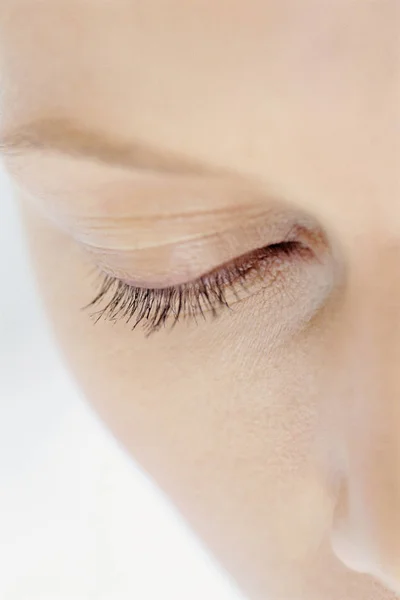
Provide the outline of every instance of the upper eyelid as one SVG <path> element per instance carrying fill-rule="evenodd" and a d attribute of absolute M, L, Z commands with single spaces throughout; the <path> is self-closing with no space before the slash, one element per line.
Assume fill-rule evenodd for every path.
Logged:
<path fill-rule="evenodd" d="M 188 240 L 173 240 L 167 243 L 158 242 L 139 249 L 119 248 L 105 247 L 101 244 L 85 244 L 81 242 L 82 249 L 87 252 L 92 260 L 102 271 L 123 281 L 146 287 L 166 287 L 197 279 L 201 275 L 264 247 L 290 240 L 294 235 L 300 242 L 301 232 L 297 230 L 293 222 L 280 223 L 280 230 L 271 230 L 268 222 L 263 225 L 256 221 L 244 228 L 233 228 L 225 231 L 199 235 Z"/>
<path fill-rule="evenodd" d="M 120 255 L 114 253 L 92 245 L 81 244 L 82 251 L 93 259 L 95 264 L 106 274 L 126 282 L 137 282 L 133 285 L 138 285 L 146 287 L 168 287 L 197 281 L 207 272 L 216 270 L 258 249 L 257 246 L 252 245 L 240 252 L 234 252 L 219 254 L 211 263 L 209 259 L 203 263 L 192 260 L 189 261 L 187 255 L 178 265 L 174 264 L 178 270 L 172 276 L 170 270 L 158 274 L 154 265 L 150 272 L 143 273 L 143 268 L 138 266 L 139 257 L 155 249 L 158 255 L 164 255 L 172 254 L 178 245 L 183 253 L 188 255 L 189 251 L 188 245 L 190 242 L 190 252 L 196 251 L 197 259 L 202 256 L 201 251 L 204 246 L 211 246 L 210 240 L 222 239 L 221 234 L 215 233 L 203 236 L 179 244 L 175 242 L 144 248 L 133 252 L 125 251 L 128 262 L 132 261 L 135 266 L 129 267 L 122 266 Z"/>
<path fill-rule="evenodd" d="M 234 228 L 232 224 L 240 216 L 240 222 L 247 222 L 266 217 L 267 211 L 259 207 L 225 207 L 219 209 L 196 211 L 191 211 L 176 213 L 156 213 L 149 215 L 140 214 L 130 215 L 123 214 L 119 215 L 108 214 L 103 216 L 79 216 L 76 220 L 77 225 L 85 225 L 94 230 L 107 229 L 108 226 L 112 229 L 132 227 L 132 231 L 136 229 L 136 224 L 150 226 L 154 227 L 158 225 L 164 226 L 177 223 L 184 227 L 189 225 L 193 222 L 205 220 L 213 220 L 217 217 L 223 217 L 221 223 L 226 222 L 230 225 L 226 229 Z"/>
<path fill-rule="evenodd" d="M 91 232 L 98 236 L 104 234 L 104 249 L 112 250 L 109 243 L 110 234 L 115 236 L 127 234 L 132 240 L 139 239 L 143 229 L 152 229 L 157 233 L 164 234 L 168 227 L 176 227 L 182 230 L 165 237 L 174 238 L 179 244 L 179 237 L 184 240 L 210 239 L 209 232 L 223 234 L 236 226 L 241 226 L 251 221 L 271 221 L 271 230 L 280 221 L 286 221 L 300 211 L 291 209 L 279 199 L 270 197 L 262 190 L 243 179 L 225 179 L 221 177 L 207 180 L 197 177 L 187 179 L 187 186 L 177 177 L 158 181 L 148 180 L 144 182 L 130 180 L 110 181 L 105 191 L 95 187 L 86 190 L 83 181 L 78 186 L 84 186 L 74 192 L 74 184 L 67 183 L 70 188 L 67 195 L 60 190 L 57 194 L 58 178 L 53 179 L 54 189 L 50 181 L 35 180 L 35 172 L 32 181 L 28 172 L 27 184 L 32 183 L 33 200 L 39 202 L 42 212 L 46 214 L 62 228 L 93 248 L 102 246 L 99 240 L 90 239 Z M 158 241 L 147 241 L 145 245 L 149 247 L 157 247 Z M 175 210 L 170 210 L 169 203 L 175 202 L 177 198 Z M 168 238 L 166 243 L 160 238 L 160 246 L 170 244 Z M 186 211 L 186 207 L 195 204 L 195 208 Z M 128 202 L 130 192 L 134 203 Z M 111 193 L 116 185 L 116 197 Z M 190 233 L 186 233 L 185 228 L 193 228 Z M 165 210 L 159 211 L 160 206 L 165 206 Z"/>
<path fill-rule="evenodd" d="M 156 249 L 160 251 L 167 250 L 177 246 L 179 244 L 181 245 L 189 242 L 194 243 L 197 241 L 208 241 L 214 238 L 220 237 L 233 229 L 231 228 L 225 230 L 206 234 L 201 234 L 199 233 L 194 235 L 178 238 L 180 240 L 170 241 L 163 243 L 141 244 L 141 246 L 134 249 L 119 249 L 126 252 L 136 253 L 148 250 Z M 78 240 L 86 250 L 95 252 L 98 251 L 106 253 L 109 252 L 116 252 L 116 249 L 108 248 L 87 240 L 86 241 Z"/>
<path fill-rule="evenodd" d="M 221 238 L 238 229 L 238 223 L 232 223 L 227 214 L 225 226 L 220 225 L 212 231 L 198 231 L 190 233 L 185 233 L 185 228 L 191 220 L 195 221 L 197 217 L 213 217 L 215 212 L 210 211 L 187 215 L 164 216 L 158 220 L 146 217 L 128 217 L 95 219 L 89 218 L 81 221 L 85 226 L 80 236 L 78 232 L 78 239 L 89 248 L 107 251 L 106 245 L 101 245 L 91 238 L 91 232 L 104 232 L 104 242 L 112 241 L 106 234 L 112 232 L 122 235 L 124 231 L 135 235 L 136 240 L 140 239 L 140 232 L 134 225 L 139 221 L 143 224 L 147 223 L 148 227 L 154 230 L 161 226 L 168 226 L 175 221 L 181 223 L 183 219 L 185 223 L 181 234 L 169 234 L 175 239 L 166 241 L 157 240 L 153 234 L 149 235 L 147 229 L 147 243 L 132 244 L 132 248 L 124 248 L 124 250 L 134 252 L 152 248 L 165 249 L 184 243 L 190 243 L 202 240 L 206 241 L 216 238 Z M 247 213 L 246 219 L 242 214 L 242 224 L 250 228 L 263 217 L 265 221 L 265 211 L 257 210 L 253 214 Z M 113 251 L 112 245 L 108 250 Z M 238 215 L 243 213 L 237 210 Z M 221 213 L 227 212 L 221 209 Z"/>

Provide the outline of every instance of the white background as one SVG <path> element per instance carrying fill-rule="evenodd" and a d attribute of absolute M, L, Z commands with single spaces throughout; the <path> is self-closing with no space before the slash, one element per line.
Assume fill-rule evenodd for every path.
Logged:
<path fill-rule="evenodd" d="M 0 600 L 207 600 L 238 600 L 239 596 L 213 564 L 170 506 L 120 448 L 87 406 L 72 383 L 58 357 L 34 290 L 34 283 L 7 180 L 0 168 Z"/>

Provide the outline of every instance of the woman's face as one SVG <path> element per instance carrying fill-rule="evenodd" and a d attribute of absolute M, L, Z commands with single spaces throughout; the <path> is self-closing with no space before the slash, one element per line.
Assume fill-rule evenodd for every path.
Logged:
<path fill-rule="evenodd" d="M 22 207 L 39 281 L 63 351 L 87 396 L 114 433 L 167 494 L 225 568 L 252 599 L 315 600 L 388 600 L 400 597 L 400 533 L 400 3 L 395 0 L 352 2 L 345 0 L 248 0 L 244 2 L 97 0 L 2 0 L 0 10 L 1 146 Z M 97 294 L 95 271 L 101 271 L 103 295 L 91 309 L 81 311 Z M 91 313 L 103 315 L 94 327 Z"/>

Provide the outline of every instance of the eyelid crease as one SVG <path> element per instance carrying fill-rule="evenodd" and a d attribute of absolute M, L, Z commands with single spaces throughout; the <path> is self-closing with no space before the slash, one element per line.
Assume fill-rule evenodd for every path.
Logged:
<path fill-rule="evenodd" d="M 118 215 L 96 217 L 88 216 L 79 216 L 77 220 L 80 223 L 88 223 L 92 229 L 99 230 L 104 227 L 104 223 L 112 229 L 118 229 L 122 224 L 124 227 L 131 226 L 135 229 L 135 223 L 146 224 L 153 229 L 156 225 L 177 224 L 191 225 L 191 221 L 214 220 L 217 216 L 227 217 L 220 220 L 222 221 L 229 220 L 230 225 L 240 217 L 240 224 L 244 221 L 248 222 L 262 218 L 266 219 L 268 216 L 268 211 L 260 209 L 252 211 L 248 210 L 239 210 L 227 208 L 213 210 L 167 214 L 163 213 L 155 214 L 150 216 L 144 215 Z"/>
<path fill-rule="evenodd" d="M 230 233 L 237 231 L 236 237 L 243 236 L 244 231 L 263 239 L 265 243 L 276 243 L 300 222 L 294 215 L 289 219 L 278 219 L 279 213 L 275 211 L 268 211 L 257 208 L 251 211 L 234 211 L 234 216 L 225 209 L 220 211 L 208 211 L 182 217 L 175 215 L 157 219 L 145 217 L 130 216 L 96 218 L 88 217 L 80 220 L 74 228 L 75 237 L 81 242 L 93 248 L 110 252 L 119 250 L 136 252 L 141 250 L 157 248 L 161 249 L 170 245 L 199 240 L 207 240 L 217 236 L 223 237 Z M 213 218 L 219 213 L 227 217 L 219 221 Z M 141 222 L 141 227 L 135 227 L 136 222 Z"/>
<path fill-rule="evenodd" d="M 168 231 L 169 220 L 154 222 L 149 220 L 147 228 L 138 229 L 134 227 L 136 217 L 125 219 L 124 218 L 107 220 L 104 226 L 104 220 L 87 219 L 88 226 L 85 232 L 78 230 L 76 236 L 79 241 L 89 247 L 100 251 L 117 252 L 121 250 L 125 252 L 139 252 L 143 250 L 167 248 L 174 245 L 192 242 L 199 240 L 209 240 L 216 237 L 225 238 L 229 233 L 233 234 L 236 231 L 247 229 L 250 233 L 261 229 L 260 223 L 261 217 L 265 222 L 265 212 L 258 211 L 247 218 L 244 217 L 233 224 L 231 219 L 225 221 L 225 226 L 213 224 L 214 229 L 210 231 L 210 227 L 207 223 L 207 233 L 203 233 L 206 227 L 204 223 L 195 224 L 197 229 L 201 226 L 203 231 L 183 232 Z M 277 231 L 274 235 L 269 234 L 268 238 L 280 238 L 283 231 Z M 99 238 L 95 239 L 92 233 L 100 235 L 104 234 L 104 242 L 100 243 Z M 123 242 L 123 237 L 129 238 L 129 245 Z M 162 230 L 164 225 L 166 230 L 157 232 L 158 228 Z M 184 227 L 188 228 L 188 224 L 185 219 Z M 181 224 L 180 219 L 176 219 L 177 223 Z M 125 225 L 122 230 L 120 222 Z M 155 239 L 158 232 L 159 240 Z M 208 215 L 213 216 L 212 211 Z M 114 235 L 110 236 L 111 230 Z M 147 222 L 144 218 L 142 222 Z"/>
<path fill-rule="evenodd" d="M 232 225 L 228 227 L 215 229 L 206 233 L 196 232 L 177 235 L 171 232 L 172 240 L 168 239 L 162 241 L 157 241 L 152 237 L 140 243 L 138 241 L 139 236 L 138 231 L 135 242 L 129 247 L 122 245 L 115 246 L 115 241 L 108 238 L 111 244 L 106 246 L 90 239 L 84 239 L 82 233 L 77 237 L 79 241 L 89 248 L 103 252 L 117 253 L 119 251 L 136 253 L 145 250 L 149 250 L 156 249 L 161 251 L 174 246 L 184 247 L 184 244 L 191 242 L 208 241 L 215 239 L 221 242 L 231 245 L 239 239 L 237 238 L 243 238 L 245 233 L 254 238 L 256 234 L 260 239 L 260 246 L 273 244 L 293 236 L 297 230 L 296 226 L 275 229 L 261 226 L 256 219 L 240 227 Z M 248 239 L 248 243 L 249 249 L 254 249 L 258 244 L 252 239 Z M 153 236 L 155 232 L 146 229 L 143 233 Z M 101 231 L 99 227 L 94 230 Z M 86 235 L 90 236 L 90 232 Z"/>
<path fill-rule="evenodd" d="M 104 233 L 105 238 L 109 232 L 123 234 L 127 232 L 137 237 L 150 234 L 154 238 L 157 233 L 165 235 L 165 232 L 169 233 L 168 228 L 178 227 L 186 231 L 189 235 L 185 235 L 185 231 L 183 231 L 184 239 L 190 239 L 188 229 L 195 227 L 195 236 L 199 234 L 199 229 L 209 232 L 211 228 L 215 229 L 211 233 L 223 232 L 241 226 L 245 223 L 249 225 L 256 221 L 266 220 L 270 213 L 273 218 L 273 212 L 257 207 L 250 210 L 246 206 L 244 209 L 228 208 L 224 207 L 220 209 L 171 214 L 161 213 L 149 215 L 133 215 L 129 214 L 97 216 L 89 216 L 80 215 L 75 219 L 72 215 L 68 220 L 71 228 L 78 232 L 84 229 L 87 235 L 91 232 Z"/>
<path fill-rule="evenodd" d="M 227 229 L 205 234 L 198 233 L 198 234 L 187 235 L 184 237 L 174 238 L 174 240 L 161 243 L 154 242 L 154 243 L 149 242 L 140 244 L 136 243 L 135 247 L 127 248 L 123 247 L 115 248 L 106 247 L 90 240 L 77 239 L 89 250 L 115 254 L 120 251 L 133 253 L 155 249 L 162 251 L 178 245 L 190 242 L 195 242 L 201 240 L 207 241 L 213 238 L 221 237 L 228 232 L 234 230 L 234 228 Z"/>

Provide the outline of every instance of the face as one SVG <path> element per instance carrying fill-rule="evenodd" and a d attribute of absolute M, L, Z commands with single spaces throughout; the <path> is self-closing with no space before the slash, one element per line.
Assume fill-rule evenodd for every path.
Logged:
<path fill-rule="evenodd" d="M 400 597 L 400 190 L 400 102 L 399 3 L 394 0 L 376 2 L 264 0 L 231 3 L 195 1 L 102 2 L 75 0 L 3 0 L 0 7 L 1 149 L 25 221 L 35 268 L 62 350 L 87 397 L 116 436 L 170 498 L 224 568 L 229 571 L 249 598 L 296 600 L 391 600 Z"/>

